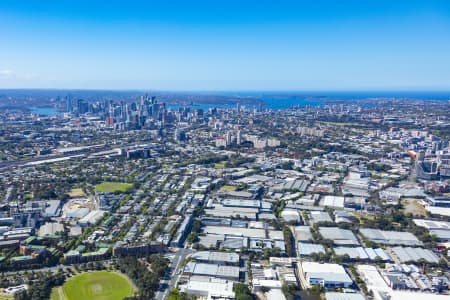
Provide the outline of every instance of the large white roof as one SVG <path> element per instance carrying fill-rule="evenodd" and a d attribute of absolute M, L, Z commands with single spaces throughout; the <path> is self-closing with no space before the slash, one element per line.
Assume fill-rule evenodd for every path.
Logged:
<path fill-rule="evenodd" d="M 306 262 L 302 262 L 302 266 L 304 273 L 308 273 L 312 272 L 317 273 L 329 273 L 346 274 L 346 272 L 344 268 L 340 265 L 336 264 L 321 263 L 313 262 L 308 262 L 304 261 Z"/>

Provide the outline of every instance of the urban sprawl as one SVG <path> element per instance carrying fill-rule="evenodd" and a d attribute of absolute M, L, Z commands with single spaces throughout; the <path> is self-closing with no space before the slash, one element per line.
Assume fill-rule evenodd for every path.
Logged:
<path fill-rule="evenodd" d="M 84 100 L 66 93 L 46 100 L 46 104 L 59 112 L 51 116 L 32 109 L 18 110 L 19 105 L 38 106 L 32 96 L 2 96 L 9 105 L 0 109 L 0 297 L 44 299 L 72 276 L 97 270 L 114 270 L 130 278 L 136 291 L 126 299 L 267 299 L 386 300 L 449 299 L 450 193 L 450 102 L 412 99 L 375 99 L 336 101 L 278 109 L 237 101 L 231 107 L 184 105 L 172 106 L 155 96 L 143 94 L 132 99 L 103 99 L 97 94 Z M 188 101 L 195 102 L 195 96 L 190 95 Z"/>

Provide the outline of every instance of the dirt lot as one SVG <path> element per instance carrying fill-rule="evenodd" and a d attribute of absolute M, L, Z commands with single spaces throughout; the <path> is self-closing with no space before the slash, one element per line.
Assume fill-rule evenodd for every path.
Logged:
<path fill-rule="evenodd" d="M 426 216 L 426 211 L 424 207 L 420 204 L 420 200 L 411 198 L 404 198 L 406 199 L 402 199 L 401 202 L 402 203 L 404 208 L 403 211 L 406 213 L 410 213 L 414 215 L 415 216 Z"/>

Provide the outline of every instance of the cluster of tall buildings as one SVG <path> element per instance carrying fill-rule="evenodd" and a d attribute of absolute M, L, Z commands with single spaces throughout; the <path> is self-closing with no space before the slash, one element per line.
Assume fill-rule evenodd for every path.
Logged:
<path fill-rule="evenodd" d="M 85 100 L 81 99 L 74 100 L 70 94 L 66 98 L 66 104 L 65 111 L 69 113 L 73 113 L 82 114 L 86 113 L 90 111 L 89 103 Z"/>
<path fill-rule="evenodd" d="M 326 130 L 301 126 L 297 128 L 297 133 L 301 135 L 299 136 L 308 136 L 306 135 L 321 137 L 324 135 L 325 131 Z"/>
<path fill-rule="evenodd" d="M 73 116 L 82 116 L 88 114 L 92 116 L 98 117 L 105 122 L 108 126 L 113 127 L 118 130 L 155 129 L 161 129 L 170 124 L 174 124 L 178 122 L 194 123 L 203 120 L 205 116 L 203 109 L 193 109 L 189 107 L 181 107 L 175 110 L 166 108 L 166 103 L 157 101 L 155 96 L 150 96 L 146 94 L 140 97 L 137 101 L 131 102 L 122 101 L 118 102 L 111 100 L 91 102 L 83 99 L 73 99 L 71 95 L 65 96 L 65 112 Z M 185 140 L 185 131 L 180 129 L 175 134 L 176 140 Z M 217 113 L 215 109 L 210 109 L 211 114 Z"/>
<path fill-rule="evenodd" d="M 232 131 L 228 131 L 223 135 L 218 137 L 215 141 L 216 147 L 222 147 L 226 148 L 235 145 L 240 145 L 244 142 L 251 142 L 254 148 L 261 149 L 268 147 L 276 147 L 280 146 L 280 141 L 275 138 L 262 138 L 256 135 L 243 135 L 240 130 L 236 130 L 234 135 Z"/>
<path fill-rule="evenodd" d="M 114 125 L 116 129 L 139 129 L 144 127 L 148 121 L 157 121 L 164 122 L 166 109 L 165 103 L 158 103 L 154 96 L 150 96 L 146 94 L 140 97 L 139 101 L 128 103 L 121 101 L 120 103 L 116 103 L 112 100 L 108 101 L 89 103 L 88 101 L 81 99 L 74 101 L 70 95 L 66 97 L 66 112 L 80 116 L 87 113 L 102 116 L 108 125 Z"/>
<path fill-rule="evenodd" d="M 149 97 L 147 94 L 141 97 L 139 102 L 133 102 L 129 104 L 122 103 L 114 105 L 112 103 L 109 107 L 109 115 L 107 120 L 111 124 L 115 124 L 116 129 L 130 129 L 134 128 L 139 129 L 145 126 L 150 121 L 160 121 L 164 125 L 166 108 L 165 103 L 158 103 L 154 97 Z"/>

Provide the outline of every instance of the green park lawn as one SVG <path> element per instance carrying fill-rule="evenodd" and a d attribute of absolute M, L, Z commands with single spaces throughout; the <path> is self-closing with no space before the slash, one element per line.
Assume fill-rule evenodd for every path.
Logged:
<path fill-rule="evenodd" d="M 95 189 L 100 192 L 117 192 L 115 191 L 125 192 L 132 188 L 134 186 L 133 185 L 128 183 L 114 182 L 102 182 L 102 183 L 95 185 Z"/>
<path fill-rule="evenodd" d="M 65 284 L 61 287 L 56 288 L 52 290 L 51 300 L 121 300 L 125 297 L 132 296 L 135 290 L 130 280 L 125 276 L 115 272 L 99 271 L 95 272 L 83 273 L 67 280 Z"/>

